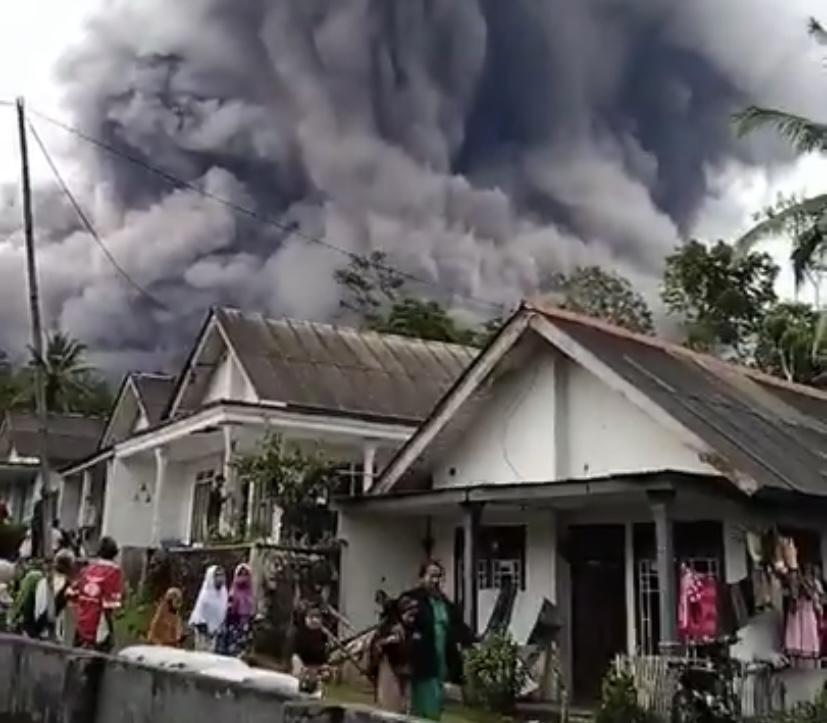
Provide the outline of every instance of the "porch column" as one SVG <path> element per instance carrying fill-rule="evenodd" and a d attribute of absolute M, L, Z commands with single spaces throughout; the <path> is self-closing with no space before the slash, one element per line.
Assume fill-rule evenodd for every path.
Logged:
<path fill-rule="evenodd" d="M 161 536 L 161 511 L 166 480 L 168 460 L 166 448 L 162 447 L 157 447 L 154 452 L 155 456 L 156 472 L 152 510 L 151 547 L 156 548 L 160 546 Z"/>
<path fill-rule="evenodd" d="M 87 468 L 82 473 L 82 479 L 80 497 L 80 502 L 78 509 L 77 529 L 82 531 L 85 526 L 86 520 L 88 515 L 87 510 L 89 503 L 89 499 L 91 495 L 92 479 L 92 475 L 91 468 Z"/>
<path fill-rule="evenodd" d="M 222 427 L 223 444 L 222 467 L 222 475 L 224 479 L 224 487 L 225 499 L 222 507 L 219 528 L 222 535 L 237 534 L 240 521 L 238 517 L 241 511 L 240 492 L 237 486 L 237 481 L 233 464 L 236 445 L 234 438 L 232 425 L 227 424 Z"/>
<path fill-rule="evenodd" d="M 375 479 L 375 459 L 377 448 L 375 443 L 369 443 L 364 446 L 363 453 L 362 478 L 362 493 L 366 494 L 370 491 Z"/>
<path fill-rule="evenodd" d="M 660 639 L 661 646 L 677 643 L 676 628 L 677 609 L 676 580 L 672 517 L 674 494 L 669 491 L 650 494 L 650 501 L 655 528 L 656 546 L 656 559 L 658 575 Z"/>
<path fill-rule="evenodd" d="M 478 539 L 482 509 L 482 504 L 469 503 L 462 506 L 463 512 L 463 609 L 465 622 L 476 635 L 478 625 L 478 585 L 476 540 Z"/>

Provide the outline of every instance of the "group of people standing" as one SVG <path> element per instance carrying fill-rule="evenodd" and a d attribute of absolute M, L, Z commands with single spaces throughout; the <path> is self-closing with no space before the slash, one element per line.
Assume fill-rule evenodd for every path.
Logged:
<path fill-rule="evenodd" d="M 111 537 L 103 537 L 100 542 L 97 558 L 88 561 L 78 572 L 75 552 L 65 547 L 57 551 L 50 570 L 31 563 L 21 572 L 13 562 L 2 565 L 2 590 L 6 608 L 5 627 L 12 632 L 38 639 L 53 638 L 70 645 L 107 652 L 114 646 L 114 616 L 122 603 L 123 577 L 117 561 L 119 550 L 117 543 Z M 68 624 L 70 609 L 73 625 Z"/>

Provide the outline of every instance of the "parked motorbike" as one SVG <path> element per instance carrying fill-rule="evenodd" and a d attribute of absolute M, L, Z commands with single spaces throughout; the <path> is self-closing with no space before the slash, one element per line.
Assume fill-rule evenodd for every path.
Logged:
<path fill-rule="evenodd" d="M 734 689 L 736 666 L 729 653 L 730 646 L 735 642 L 736 637 L 727 637 L 694 646 L 694 654 L 681 661 L 669 665 L 678 670 L 678 688 L 673 697 L 671 705 L 671 723 L 736 723 L 740 720 L 739 701 Z"/>

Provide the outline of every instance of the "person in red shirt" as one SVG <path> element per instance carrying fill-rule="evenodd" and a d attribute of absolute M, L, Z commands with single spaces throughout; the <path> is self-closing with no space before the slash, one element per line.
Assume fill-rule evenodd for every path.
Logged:
<path fill-rule="evenodd" d="M 73 587 L 71 598 L 74 602 L 76 623 L 75 636 L 75 645 L 82 648 L 97 650 L 103 652 L 110 652 L 114 645 L 114 612 L 121 607 L 122 601 L 123 577 L 121 569 L 116 561 L 119 551 L 117 543 L 110 537 L 103 537 L 100 542 L 97 558 L 86 565 Z"/>

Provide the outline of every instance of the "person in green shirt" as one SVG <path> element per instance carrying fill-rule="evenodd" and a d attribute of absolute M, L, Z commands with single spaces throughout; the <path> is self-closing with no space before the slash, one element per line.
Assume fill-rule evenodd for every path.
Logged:
<path fill-rule="evenodd" d="M 444 687 L 446 682 L 462 684 L 462 649 L 473 643 L 473 635 L 463 621 L 459 609 L 441 592 L 445 574 L 441 563 L 431 560 L 420 568 L 420 586 L 404 594 L 417 602 L 417 615 L 412 627 L 411 660 L 410 716 L 437 721 L 441 718 L 444 707 Z"/>

